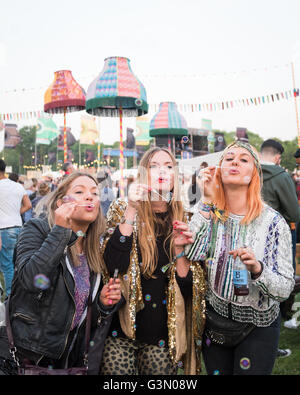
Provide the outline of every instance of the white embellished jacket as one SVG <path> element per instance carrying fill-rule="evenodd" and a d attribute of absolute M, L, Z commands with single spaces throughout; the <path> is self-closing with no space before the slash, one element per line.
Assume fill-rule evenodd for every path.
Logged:
<path fill-rule="evenodd" d="M 294 272 L 292 262 L 292 246 L 290 229 L 282 216 L 268 205 L 264 205 L 261 215 L 248 225 L 239 224 L 243 217 L 231 214 L 225 223 L 204 218 L 200 213 L 197 204 L 194 208 L 194 213 L 189 224 L 190 228 L 194 235 L 194 244 L 185 247 L 187 258 L 195 261 L 202 260 L 206 261 L 208 285 L 206 299 L 218 313 L 226 317 L 229 317 L 229 303 L 233 321 L 251 322 L 257 326 L 269 326 L 277 317 L 279 313 L 279 303 L 288 298 L 294 286 Z M 252 249 L 257 260 L 262 263 L 263 269 L 259 277 L 254 280 L 250 279 L 248 296 L 234 296 L 233 277 L 233 256 L 228 252 L 242 246 L 247 246 Z"/>

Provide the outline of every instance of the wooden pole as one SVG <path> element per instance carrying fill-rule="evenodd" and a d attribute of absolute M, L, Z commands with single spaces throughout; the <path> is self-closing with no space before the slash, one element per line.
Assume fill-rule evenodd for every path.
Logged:
<path fill-rule="evenodd" d="M 119 109 L 120 127 L 120 158 L 119 162 L 120 176 L 120 197 L 123 198 L 124 198 L 125 195 L 124 190 L 124 154 L 123 135 L 123 113 L 122 108 Z"/>
<path fill-rule="evenodd" d="M 66 108 L 64 108 L 64 163 L 68 162 L 67 161 L 67 138 L 66 121 Z"/>

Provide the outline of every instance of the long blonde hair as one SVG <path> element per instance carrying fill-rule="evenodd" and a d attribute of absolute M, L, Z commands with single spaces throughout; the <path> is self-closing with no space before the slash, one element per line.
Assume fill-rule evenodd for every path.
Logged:
<path fill-rule="evenodd" d="M 141 270 L 145 278 L 153 278 L 153 273 L 157 265 L 158 259 L 158 251 L 156 243 L 157 229 L 158 221 L 155 217 L 151 204 L 150 198 L 150 194 L 148 194 L 147 200 L 140 202 L 137 209 L 138 225 L 138 240 L 142 258 L 142 263 Z M 164 243 L 172 236 L 172 222 L 176 220 L 182 221 L 184 216 L 184 211 L 180 196 L 178 177 L 178 171 L 175 158 L 166 148 L 154 147 L 145 152 L 140 162 L 137 177 L 137 183 L 148 184 L 149 170 L 149 165 L 152 158 L 157 152 L 165 152 L 169 155 L 174 166 L 175 173 L 174 176 L 174 186 L 172 191 L 172 198 L 168 205 L 168 213 L 163 222 L 165 224 L 164 228 L 167 234 Z M 172 240 L 170 244 L 169 258 L 171 259 L 172 249 Z"/>
<path fill-rule="evenodd" d="M 99 212 L 95 221 L 89 224 L 83 244 L 83 250 L 86 255 L 88 264 L 91 270 L 96 273 L 99 273 L 103 271 L 104 265 L 102 257 L 100 253 L 100 237 L 105 229 L 105 220 L 103 216 L 100 203 L 99 205 Z M 49 194 L 46 198 L 48 200 L 43 200 L 43 205 L 47 207 L 47 217 L 50 228 L 52 228 L 55 224 L 55 211 L 57 208 L 57 201 L 65 196 L 72 182 L 79 177 L 88 177 L 92 179 L 98 188 L 98 182 L 92 175 L 81 172 L 76 172 L 69 175 L 59 184 L 58 188 Z M 68 248 L 71 255 L 73 263 L 76 265 L 77 261 L 75 246 L 74 245 Z"/>

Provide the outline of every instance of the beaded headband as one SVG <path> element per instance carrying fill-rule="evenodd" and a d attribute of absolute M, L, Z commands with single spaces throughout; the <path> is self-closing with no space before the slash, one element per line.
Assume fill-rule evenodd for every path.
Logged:
<path fill-rule="evenodd" d="M 221 157 L 221 161 L 223 160 L 225 155 L 231 147 L 238 147 L 246 149 L 251 155 L 254 159 L 254 162 L 258 172 L 261 180 L 262 180 L 262 171 L 258 155 L 257 154 L 254 150 L 252 146 L 248 143 L 240 141 L 241 140 L 237 140 L 233 142 L 226 147 Z"/>

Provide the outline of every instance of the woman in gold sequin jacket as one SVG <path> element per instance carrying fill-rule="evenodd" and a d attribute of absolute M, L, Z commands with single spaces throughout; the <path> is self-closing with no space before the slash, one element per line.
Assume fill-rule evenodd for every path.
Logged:
<path fill-rule="evenodd" d="M 128 194 L 128 200 L 118 199 L 111 206 L 107 215 L 107 229 L 103 241 L 103 255 L 109 276 L 118 268 L 124 295 L 127 303 L 114 317 L 105 346 L 100 374 L 167 374 L 176 374 L 179 366 L 188 374 L 195 374 L 200 371 L 201 336 L 204 324 L 204 292 L 205 284 L 202 266 L 198 262 L 188 261 L 183 256 L 183 236 L 173 229 L 177 221 L 188 221 L 180 199 L 178 177 L 175 158 L 165 149 L 156 147 L 146 152 L 140 162 L 137 181 L 131 185 Z"/>

